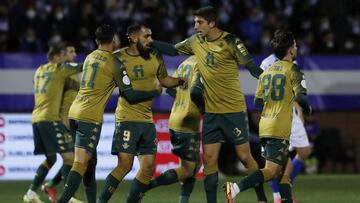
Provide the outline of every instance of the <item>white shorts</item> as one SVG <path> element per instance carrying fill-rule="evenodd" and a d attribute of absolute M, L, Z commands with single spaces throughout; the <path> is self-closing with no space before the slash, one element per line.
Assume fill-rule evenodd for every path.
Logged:
<path fill-rule="evenodd" d="M 293 117 L 291 130 L 290 141 L 290 149 L 295 148 L 299 148 L 308 147 L 310 146 L 307 134 L 303 123 L 297 114 L 296 113 L 294 108 L 293 110 Z"/>

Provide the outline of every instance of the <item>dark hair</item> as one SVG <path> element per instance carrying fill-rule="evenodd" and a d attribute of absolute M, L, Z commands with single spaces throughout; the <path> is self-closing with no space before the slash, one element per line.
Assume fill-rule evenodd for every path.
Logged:
<path fill-rule="evenodd" d="M 131 35 L 131 34 L 139 32 L 143 27 L 147 28 L 151 28 L 149 26 L 144 23 L 134 23 L 136 24 L 131 24 L 127 29 L 127 36 Z"/>
<path fill-rule="evenodd" d="M 48 60 L 53 60 L 51 59 L 55 58 L 53 57 L 62 53 L 60 52 L 64 50 L 64 47 L 62 43 L 58 43 L 60 44 L 57 44 L 50 46 L 49 51 L 48 49 L 47 56 Z"/>
<path fill-rule="evenodd" d="M 281 59 L 285 57 L 287 53 L 288 49 L 294 45 L 294 37 L 292 33 L 292 32 L 289 31 L 284 29 L 279 29 L 277 30 L 276 30 L 273 37 L 270 42 L 270 45 L 273 51 L 277 58 Z"/>
<path fill-rule="evenodd" d="M 114 37 L 115 33 L 115 31 L 113 27 L 109 25 L 105 24 L 98 27 L 95 32 L 96 41 L 100 44 L 107 44 L 111 43 Z"/>
<path fill-rule="evenodd" d="M 75 47 L 75 45 L 69 42 L 66 42 L 66 41 L 62 43 L 64 48 L 73 47 Z"/>
<path fill-rule="evenodd" d="M 218 19 L 217 12 L 215 8 L 211 6 L 204 6 L 206 7 L 202 7 L 194 11 L 193 15 L 196 16 L 204 18 L 205 20 L 209 22 L 209 23 L 213 21 L 217 25 L 218 23 Z"/>

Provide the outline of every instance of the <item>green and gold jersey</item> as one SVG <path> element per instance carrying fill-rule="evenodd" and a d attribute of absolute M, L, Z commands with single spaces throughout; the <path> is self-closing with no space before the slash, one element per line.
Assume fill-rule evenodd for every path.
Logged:
<path fill-rule="evenodd" d="M 69 109 L 76 97 L 79 89 L 80 83 L 77 73 L 66 78 L 65 83 L 64 92 L 61 107 L 60 112 L 61 116 L 66 117 L 68 116 Z"/>
<path fill-rule="evenodd" d="M 87 56 L 84 62 L 83 71 L 80 83 L 80 89 L 69 111 L 69 118 L 86 122 L 101 123 L 103 119 L 103 115 L 105 107 L 116 85 L 118 86 L 120 92 L 125 90 L 131 88 L 130 81 L 124 68 L 121 62 L 113 56 L 111 52 L 99 49 L 97 49 Z"/>
<path fill-rule="evenodd" d="M 201 114 L 199 108 L 192 101 L 190 97 L 190 88 L 184 89 L 179 85 L 176 89 L 176 96 L 172 108 L 169 120 L 169 129 L 179 132 L 190 133 L 199 133 Z M 195 79 L 195 75 L 199 73 L 197 69 L 197 64 L 195 57 L 191 56 L 180 64 L 178 68 L 172 77 L 179 77 L 188 78 L 189 83 L 188 86 L 191 87 L 191 86 Z"/>
<path fill-rule="evenodd" d="M 139 55 L 131 55 L 126 52 L 127 48 L 123 48 L 117 54 L 118 59 L 123 62 L 132 83 L 133 90 L 140 90 L 144 91 L 155 90 L 157 86 L 157 78 L 161 79 L 168 76 L 166 68 L 162 58 L 156 51 L 152 51 L 148 60 L 146 60 Z M 152 117 L 152 106 L 153 100 L 146 101 L 131 105 L 124 97 L 119 97 L 116 110 L 115 115 L 117 121 L 130 121 L 149 122 L 153 122 Z"/>
<path fill-rule="evenodd" d="M 240 87 L 238 64 L 244 65 L 251 59 L 245 47 L 241 41 L 233 35 L 225 32 L 217 39 L 212 41 L 208 41 L 199 35 L 196 34 L 185 40 L 175 45 L 175 47 L 179 54 L 188 55 L 195 55 L 200 73 L 204 81 L 205 111 L 209 113 L 228 113 L 246 111 L 246 106 L 245 99 Z"/>
<path fill-rule="evenodd" d="M 264 104 L 259 126 L 259 133 L 261 137 L 268 137 L 289 140 L 291 129 L 293 104 L 295 96 L 299 94 L 306 94 L 306 89 L 302 84 L 303 78 L 303 74 L 295 64 L 287 61 L 280 61 L 276 62 L 262 73 L 259 78 L 258 85 L 255 96 L 258 98 L 263 100 Z"/>
<path fill-rule="evenodd" d="M 32 113 L 32 123 L 43 121 L 57 121 L 61 120 L 60 115 L 60 108 L 63 95 L 63 91 L 66 77 L 77 73 L 82 71 L 82 65 L 72 64 L 60 64 L 50 62 L 40 66 L 36 71 L 33 79 L 34 85 L 34 90 L 35 104 L 34 109 Z"/>

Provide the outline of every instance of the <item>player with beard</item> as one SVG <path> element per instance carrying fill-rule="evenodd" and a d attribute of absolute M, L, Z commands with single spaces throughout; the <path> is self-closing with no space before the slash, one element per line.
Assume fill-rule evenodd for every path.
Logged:
<path fill-rule="evenodd" d="M 266 163 L 264 168 L 253 172 L 236 184 L 228 182 L 225 184 L 226 194 L 229 201 L 231 203 L 237 194 L 255 186 L 276 178 L 280 180 L 279 186 L 282 202 L 292 203 L 290 180 L 289 174 L 281 174 L 281 170 L 285 168 L 287 164 L 292 164 L 288 154 L 289 140 L 291 131 L 292 115 L 292 110 L 295 100 L 302 108 L 305 114 L 311 114 L 311 107 L 307 104 L 306 89 L 303 85 L 305 80 L 302 73 L 297 65 L 293 63 L 297 55 L 297 49 L 295 40 L 291 32 L 284 30 L 277 30 L 270 44 L 276 56 L 280 60 L 276 62 L 267 69 L 260 75 L 255 96 L 255 106 L 263 107 L 259 127 L 259 132 L 264 150 L 263 156 L 265 157 Z"/>
<path fill-rule="evenodd" d="M 118 164 L 107 177 L 103 188 L 99 198 L 98 203 L 108 202 L 123 178 L 132 168 L 134 157 L 137 155 L 140 163 L 140 168 L 132 184 L 131 189 L 127 198 L 127 203 L 135 203 L 140 201 L 153 175 L 155 168 L 155 155 L 157 151 L 157 142 L 156 131 L 152 116 L 152 101 L 141 102 L 137 104 L 133 104 L 121 98 L 119 98 L 115 115 L 116 117 L 116 123 L 112 146 L 112 154 L 117 156 L 118 160 Z M 136 24 L 128 27 L 127 32 L 128 39 L 130 43 L 129 47 L 125 47 L 115 54 L 118 59 L 124 63 L 125 68 L 128 73 L 134 89 L 145 91 L 156 88 L 158 81 L 162 86 L 170 88 L 182 85 L 186 88 L 187 82 L 186 78 L 176 78 L 169 76 L 162 58 L 158 53 L 150 48 L 152 41 L 152 33 L 150 28 L 143 24 Z"/>
<path fill-rule="evenodd" d="M 121 98 L 131 103 L 141 102 L 150 100 L 161 93 L 161 89 L 154 87 L 145 91 L 138 91 L 133 89 L 126 71 L 123 65 L 112 53 L 118 46 L 114 29 L 108 25 L 103 25 L 98 27 L 95 33 L 98 49 L 89 54 L 84 61 L 83 72 L 80 83 L 80 89 L 69 111 L 70 124 L 72 133 L 76 133 L 75 150 L 75 159 L 65 185 L 64 190 L 60 198 L 59 203 L 68 203 L 78 188 L 80 183 L 84 175 L 84 182 L 88 203 L 96 203 L 96 183 L 95 179 L 96 155 L 96 149 L 100 137 L 103 115 L 106 104 L 115 87 L 118 85 Z"/>

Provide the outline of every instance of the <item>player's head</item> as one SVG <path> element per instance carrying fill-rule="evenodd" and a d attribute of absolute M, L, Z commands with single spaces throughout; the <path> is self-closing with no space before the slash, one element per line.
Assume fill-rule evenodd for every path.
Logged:
<path fill-rule="evenodd" d="M 47 53 L 47 57 L 49 61 L 56 63 L 62 63 L 64 61 L 65 57 L 65 50 L 63 44 L 59 44 L 61 43 L 53 45 L 52 45 L 49 49 Z"/>
<path fill-rule="evenodd" d="M 218 21 L 217 23 L 217 12 L 215 8 L 211 6 L 207 6 L 199 9 L 194 12 L 194 24 L 195 22 L 194 28 L 197 33 L 204 37 L 207 37 L 209 33 L 212 29 L 217 28 Z"/>
<path fill-rule="evenodd" d="M 70 43 L 66 42 L 64 43 L 65 51 L 65 62 L 74 62 L 77 55 L 76 52 L 74 45 Z"/>
<path fill-rule="evenodd" d="M 292 33 L 291 32 L 284 29 L 279 29 L 277 30 L 276 30 L 273 37 L 270 42 L 270 45 L 273 50 L 274 54 L 280 59 L 284 59 L 283 58 L 288 56 L 292 61 L 296 59 L 297 53 L 297 47 L 296 42 Z"/>
<path fill-rule="evenodd" d="M 116 46 L 115 37 L 115 30 L 112 26 L 105 24 L 103 24 L 96 29 L 95 34 L 96 42 L 99 46 L 102 45 L 112 45 L 114 50 Z"/>
<path fill-rule="evenodd" d="M 135 25 L 130 25 L 127 30 L 127 36 L 130 43 L 130 46 L 136 46 L 136 47 L 140 54 L 143 58 L 147 59 L 150 57 L 151 43 L 153 42 L 151 29 L 146 25 L 144 24 L 133 24 Z"/>

